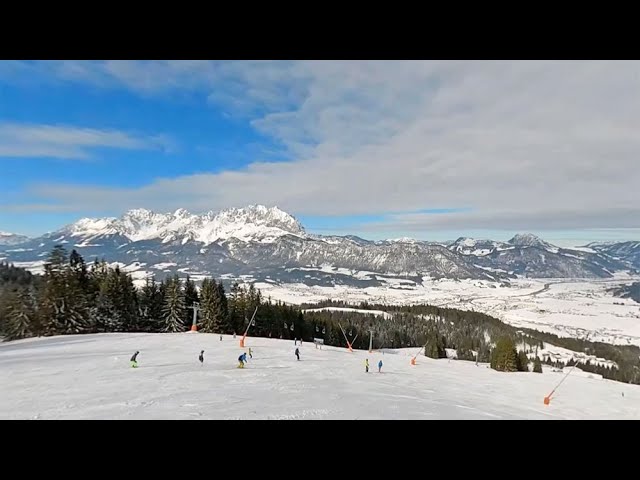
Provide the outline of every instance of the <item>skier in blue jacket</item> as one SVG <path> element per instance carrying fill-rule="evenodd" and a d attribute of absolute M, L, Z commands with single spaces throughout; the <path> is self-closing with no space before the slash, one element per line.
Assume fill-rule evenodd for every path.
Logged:
<path fill-rule="evenodd" d="M 381 373 L 381 369 L 383 365 L 383 363 L 381 359 L 378 363 L 378 369 L 379 373 Z"/>

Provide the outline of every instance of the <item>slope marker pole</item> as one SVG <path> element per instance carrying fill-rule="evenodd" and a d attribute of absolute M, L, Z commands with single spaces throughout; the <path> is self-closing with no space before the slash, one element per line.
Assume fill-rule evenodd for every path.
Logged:
<path fill-rule="evenodd" d="M 576 359 L 576 362 L 569 371 L 554 388 L 548 395 L 544 397 L 544 402 L 545 406 L 550 404 L 551 397 L 556 390 L 564 381 L 571 373 L 575 367 L 576 367 L 579 362 Z"/>
<path fill-rule="evenodd" d="M 240 347 L 243 348 L 245 347 L 245 340 L 249 329 L 252 324 L 258 308 L 256 305 L 256 307 L 249 323 L 240 341 Z"/>
<path fill-rule="evenodd" d="M 423 349 L 424 349 L 426 345 L 424 346 L 422 346 L 419 351 L 418 351 L 414 357 L 412 357 L 410 364 L 415 366 L 416 364 L 416 360 L 419 355 Z"/>

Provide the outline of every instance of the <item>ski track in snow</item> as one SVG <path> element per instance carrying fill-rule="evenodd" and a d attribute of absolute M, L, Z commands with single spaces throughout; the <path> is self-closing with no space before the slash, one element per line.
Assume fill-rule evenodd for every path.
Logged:
<path fill-rule="evenodd" d="M 0 419 L 397 419 L 608 419 L 640 419 L 640 387 L 590 377 L 576 369 L 556 392 L 549 407 L 542 400 L 562 378 L 563 374 L 553 372 L 545 366 L 545 373 L 501 373 L 471 362 L 434 360 L 419 356 L 415 367 L 408 362 L 417 349 L 390 350 L 388 355 L 358 351 L 352 353 L 336 347 L 317 349 L 310 342 L 301 345 L 301 361 L 295 359 L 293 341 L 249 337 L 246 343 L 254 352 L 245 369 L 236 369 L 240 338 L 203 334 L 100 334 L 32 339 L 0 344 Z M 129 357 L 139 349 L 139 369 L 129 368 Z M 373 368 L 370 373 L 364 373 L 364 359 L 368 357 Z M 200 366 L 197 358 L 201 349 L 205 349 L 205 364 Z M 379 358 L 384 362 L 382 373 L 376 372 Z"/>

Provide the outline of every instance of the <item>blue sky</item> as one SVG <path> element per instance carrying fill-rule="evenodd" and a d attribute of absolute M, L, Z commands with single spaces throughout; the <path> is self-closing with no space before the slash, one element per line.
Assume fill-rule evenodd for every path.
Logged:
<path fill-rule="evenodd" d="M 0 230 L 37 236 L 85 216 L 118 216 L 128 209 L 142 207 L 164 212 L 181 207 L 200 212 L 255 203 L 275 205 L 297 216 L 310 232 L 360 235 L 372 239 L 406 236 L 434 240 L 471 236 L 505 239 L 517 232 L 529 231 L 559 242 L 640 238 L 637 155 L 640 149 L 636 126 L 640 123 L 638 62 L 402 62 L 196 62 L 192 61 L 34 62 L 2 61 L 0 73 Z"/>

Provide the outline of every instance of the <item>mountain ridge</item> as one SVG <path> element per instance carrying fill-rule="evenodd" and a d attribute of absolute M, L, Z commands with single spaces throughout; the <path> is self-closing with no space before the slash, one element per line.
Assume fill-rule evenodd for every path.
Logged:
<path fill-rule="evenodd" d="M 615 251 L 619 256 L 607 253 L 606 249 L 614 249 L 615 245 L 595 246 L 589 251 L 558 248 L 530 233 L 515 234 L 509 241 L 478 240 L 462 236 L 449 244 L 405 238 L 371 241 L 352 235 L 345 236 L 309 234 L 295 217 L 275 206 L 251 205 L 241 208 L 232 208 L 198 215 L 181 208 L 169 213 L 158 213 L 145 209 L 131 209 L 119 217 L 83 218 L 58 230 L 18 244 L 19 248 L 0 247 L 0 260 L 35 263 L 44 261 L 53 247 L 59 243 L 69 250 L 76 249 L 89 261 L 103 258 L 109 261 L 138 266 L 141 271 L 161 276 L 177 273 L 194 275 L 237 276 L 244 275 L 255 279 L 325 285 L 354 284 L 361 286 L 379 284 L 381 275 L 399 276 L 419 283 L 424 278 L 472 279 L 502 282 L 521 276 L 536 278 L 610 278 L 616 271 L 640 268 L 640 263 L 635 262 L 635 244 Z M 623 256 L 627 253 L 632 256 L 632 262 Z M 348 274 L 344 271 L 369 273 Z"/>

